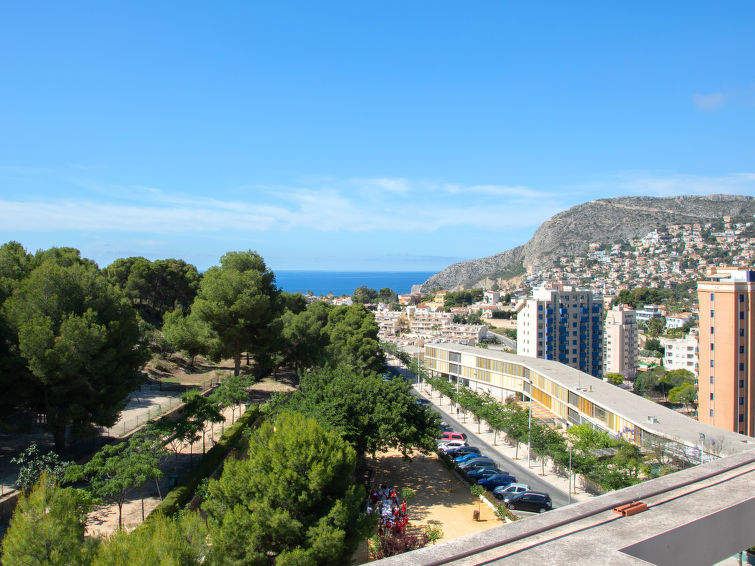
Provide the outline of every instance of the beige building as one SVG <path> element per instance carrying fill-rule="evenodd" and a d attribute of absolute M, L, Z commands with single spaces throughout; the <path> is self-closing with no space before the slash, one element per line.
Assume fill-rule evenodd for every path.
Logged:
<path fill-rule="evenodd" d="M 755 271 L 732 268 L 711 268 L 707 281 L 698 281 L 699 317 L 699 421 L 750 436 L 755 436 L 755 314 L 752 309 L 755 296 Z"/>
<path fill-rule="evenodd" d="M 638 364 L 638 338 L 637 323 L 634 309 L 625 305 L 619 305 L 608 311 L 605 323 L 604 339 L 605 343 L 604 374 L 611 373 L 619 373 L 628 378 L 634 378 L 637 372 Z"/>

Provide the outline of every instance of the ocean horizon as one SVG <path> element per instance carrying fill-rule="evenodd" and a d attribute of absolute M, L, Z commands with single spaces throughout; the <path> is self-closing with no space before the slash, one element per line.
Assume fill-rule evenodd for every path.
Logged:
<path fill-rule="evenodd" d="M 412 285 L 423 283 L 437 271 L 330 271 L 308 270 L 275 270 L 277 285 L 284 291 L 294 293 L 305 293 L 310 291 L 316 295 L 325 295 L 331 293 L 337 296 L 353 294 L 354 290 L 363 285 L 376 290 L 388 287 L 398 294 L 410 293 Z"/>

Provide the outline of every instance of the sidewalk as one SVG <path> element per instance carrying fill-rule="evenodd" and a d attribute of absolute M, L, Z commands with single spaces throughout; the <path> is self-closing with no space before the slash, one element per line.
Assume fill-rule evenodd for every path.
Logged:
<path fill-rule="evenodd" d="M 462 409 L 457 415 L 455 406 L 450 398 L 443 396 L 438 392 L 434 392 L 431 398 L 429 386 L 423 384 L 414 384 L 413 388 L 423 397 L 429 400 L 444 419 L 448 417 L 459 420 L 463 424 L 472 429 L 476 437 L 492 451 L 506 459 L 517 462 L 520 466 L 527 467 L 527 444 L 520 444 L 517 458 L 516 447 L 506 443 L 502 435 L 498 434 L 494 444 L 494 434 L 484 421 L 479 427 L 475 422 L 471 413 L 465 415 Z M 568 493 L 569 487 L 569 478 L 554 472 L 550 460 L 545 467 L 545 474 L 543 474 L 543 467 L 539 460 L 536 460 L 533 454 L 530 470 L 555 489 Z M 578 486 L 579 482 L 576 475 L 572 489 L 572 502 L 583 501 L 595 497 Z"/>

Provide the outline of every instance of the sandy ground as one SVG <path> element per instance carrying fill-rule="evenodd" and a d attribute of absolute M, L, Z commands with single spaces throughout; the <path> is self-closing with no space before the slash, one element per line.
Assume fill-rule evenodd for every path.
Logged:
<path fill-rule="evenodd" d="M 487 505 L 471 495 L 469 486 L 450 470 L 434 455 L 427 456 L 419 454 L 414 456 L 411 460 L 404 460 L 398 450 L 379 454 L 376 460 L 370 460 L 370 466 L 375 469 L 373 485 L 378 486 L 382 484 L 398 487 L 400 492 L 403 488 L 409 488 L 415 491 L 415 495 L 408 503 L 409 531 L 420 531 L 428 524 L 441 527 L 443 534 L 442 540 L 447 540 L 499 526 L 504 524 Z M 353 564 L 363 564 L 369 560 L 366 542 L 361 545 L 353 559 Z M 480 509 L 480 521 L 473 520 L 473 512 Z"/>

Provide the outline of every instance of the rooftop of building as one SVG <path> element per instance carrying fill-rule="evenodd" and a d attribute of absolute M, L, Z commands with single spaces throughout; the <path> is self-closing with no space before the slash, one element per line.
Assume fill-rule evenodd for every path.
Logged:
<path fill-rule="evenodd" d="M 702 423 L 588 374 L 555 361 L 518 355 L 494 350 L 477 348 L 454 343 L 432 344 L 432 346 L 444 350 L 466 353 L 482 357 L 520 364 L 550 379 L 586 399 L 639 426 L 650 433 L 685 444 L 690 447 L 700 447 L 701 438 L 705 438 L 706 446 L 705 450 L 723 455 L 731 454 L 755 448 L 755 438 L 750 437 Z"/>

